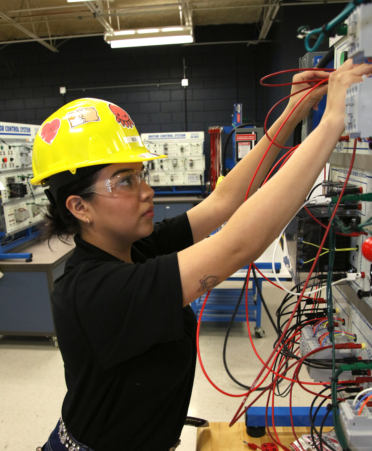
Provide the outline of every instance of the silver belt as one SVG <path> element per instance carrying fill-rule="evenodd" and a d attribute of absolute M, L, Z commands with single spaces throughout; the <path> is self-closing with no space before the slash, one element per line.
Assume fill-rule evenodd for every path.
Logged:
<path fill-rule="evenodd" d="M 180 438 L 175 445 L 168 450 L 171 451 L 175 451 L 178 446 L 179 446 L 181 442 Z"/>
<path fill-rule="evenodd" d="M 81 448 L 81 447 L 82 446 L 75 442 L 75 441 L 70 435 L 67 430 L 67 429 L 61 417 L 60 422 L 58 435 L 61 443 L 62 444 L 66 447 L 68 451 L 77 451 L 84 450 L 85 446 Z M 180 438 L 174 446 L 169 449 L 169 451 L 175 451 L 178 446 L 179 446 L 181 442 Z"/>
<path fill-rule="evenodd" d="M 81 448 L 83 450 L 87 448 L 86 447 L 82 447 L 77 443 L 75 441 L 70 435 L 67 430 L 62 418 L 60 420 L 59 430 L 58 433 L 61 444 L 65 446 L 66 447 L 68 451 L 80 451 Z"/>

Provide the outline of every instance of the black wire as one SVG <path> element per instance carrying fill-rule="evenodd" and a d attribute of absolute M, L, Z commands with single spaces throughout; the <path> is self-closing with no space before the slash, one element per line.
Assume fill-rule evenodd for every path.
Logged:
<path fill-rule="evenodd" d="M 246 286 L 248 277 L 248 272 L 247 270 L 247 275 L 244 281 L 244 283 L 240 293 L 238 301 L 230 321 L 225 337 L 223 349 L 223 361 L 225 369 L 228 375 L 235 383 L 244 388 L 249 390 L 252 388 L 249 386 L 247 386 L 243 384 L 236 379 L 234 377 L 231 373 L 228 367 L 226 359 L 226 352 L 227 344 L 231 328 L 238 310 L 245 291 Z M 269 387 L 260 387 L 256 389 L 259 390 L 264 390 Z M 248 326 L 249 328 L 249 323 Z"/>
<path fill-rule="evenodd" d="M 223 176 L 226 176 L 226 163 L 227 145 L 232 135 L 235 131 L 236 129 L 252 125 L 249 123 L 245 123 L 235 127 L 229 134 L 226 139 L 222 153 L 221 164 L 222 162 L 222 171 L 221 171 Z"/>
<path fill-rule="evenodd" d="M 247 282 L 248 272 L 247 273 L 247 277 L 245 278 L 243 286 L 236 306 L 229 324 L 226 334 L 224 342 L 223 353 L 223 361 L 225 369 L 230 378 L 237 384 L 242 387 L 246 389 L 250 390 L 251 387 L 245 385 L 240 382 L 236 379 L 234 377 L 231 373 L 228 367 L 226 357 L 226 353 L 227 343 L 232 325 L 244 294 Z M 275 331 L 277 332 L 276 326 L 274 321 L 269 311 L 266 303 L 264 299 L 258 283 L 257 276 L 254 268 L 252 265 L 252 270 L 255 281 L 257 288 L 258 293 L 261 299 L 262 303 L 269 318 L 273 326 Z M 260 387 L 256 390 L 264 390 L 269 387 Z M 283 379 L 281 379 L 277 383 L 278 386 Z"/>
<path fill-rule="evenodd" d="M 287 319 L 281 326 L 280 319 L 283 315 L 287 316 L 289 314 L 285 313 L 281 313 L 281 309 L 284 311 L 291 306 L 295 304 L 294 302 L 284 307 L 285 303 L 294 297 L 294 293 L 293 295 L 287 293 L 281 305 L 276 312 L 277 316 L 277 322 L 279 330 L 278 335 L 278 340 L 281 335 L 283 326 L 289 321 Z M 317 369 L 328 369 L 331 367 L 328 361 L 324 362 L 317 359 L 312 359 L 308 358 L 302 363 L 308 366 Z M 284 341 L 287 341 L 292 333 L 294 331 L 298 328 L 302 328 L 306 325 L 307 319 L 300 321 L 300 314 L 295 316 L 298 321 L 292 326 L 288 330 L 284 339 Z M 300 357 L 299 357 L 290 352 L 285 352 L 289 349 L 280 352 L 283 356 L 290 357 L 299 361 Z M 297 288 L 303 284 L 303 282 L 293 287 L 291 291 L 296 288 Z M 312 279 L 318 278 L 315 275 Z M 314 322 L 318 320 L 315 317 Z M 274 343 L 274 346 L 277 341 Z"/>
<path fill-rule="evenodd" d="M 324 451 L 323 446 L 323 440 L 322 436 L 323 432 L 323 428 L 326 420 L 329 414 L 329 413 L 333 410 L 329 409 L 324 416 L 324 417 L 321 424 L 319 433 L 320 445 L 320 451 Z M 326 443 L 328 447 L 333 448 Z"/>
<path fill-rule="evenodd" d="M 258 281 L 255 269 L 253 265 L 252 266 L 252 271 L 254 279 L 256 284 L 257 290 L 261 300 L 263 306 L 276 333 L 278 334 L 278 329 L 269 311 L 266 303 L 263 297 Z"/>
<path fill-rule="evenodd" d="M 261 300 L 263 306 L 276 333 L 277 334 L 278 334 L 278 330 L 275 323 L 269 310 L 262 294 L 254 266 L 252 266 L 252 271 L 254 279 L 256 284 L 257 290 Z M 289 386 L 282 394 L 280 391 L 280 383 L 282 383 L 285 379 L 281 378 L 278 378 L 276 386 L 276 390 L 277 390 L 279 394 L 277 396 L 286 397 L 285 392 L 291 387 Z M 278 360 L 276 359 L 274 364 L 274 368 L 272 369 L 276 370 L 276 369 L 279 364 Z M 289 354 L 290 350 L 288 348 L 286 344 L 285 343 L 284 347 Z M 272 380 L 273 382 L 276 376 L 273 372 L 272 375 Z M 285 364 L 285 371 L 288 367 L 288 360 Z M 284 392 L 284 396 L 283 395 Z"/>
<path fill-rule="evenodd" d="M 310 406 L 309 412 L 310 426 L 310 432 L 312 440 L 312 442 L 317 451 L 320 451 L 317 445 L 316 444 L 314 436 L 314 430 L 318 437 L 319 437 L 318 431 L 316 430 L 315 423 L 316 413 L 313 418 L 312 411 L 313 409 L 316 401 L 319 397 L 322 394 L 330 388 L 328 387 L 327 387 L 323 389 L 323 390 L 319 392 L 318 396 L 316 396 L 314 398 Z M 320 407 L 321 406 L 318 406 L 317 413 Z"/>
<path fill-rule="evenodd" d="M 314 186 L 308 195 L 306 200 L 308 201 L 311 197 L 311 196 L 316 189 L 320 186 L 321 186 L 323 182 L 320 183 Z"/>
<path fill-rule="evenodd" d="M 318 396 L 322 394 L 331 387 L 327 387 L 321 391 L 317 396 L 315 396 L 311 404 L 309 412 L 311 428 L 311 433 L 312 441 L 317 451 L 323 451 L 323 443 L 332 450 L 330 451 L 338 451 L 335 449 L 322 438 L 322 433 L 325 422 L 331 410 L 328 410 L 324 417 L 322 421 L 319 432 L 315 426 L 316 417 L 321 407 L 328 399 L 324 398 L 318 406 L 313 416 L 312 411 L 314 407 L 315 402 L 320 397 Z M 320 446 L 320 450 L 317 445 L 314 438 L 314 431 L 319 438 Z M 344 388 L 341 388 L 336 391 L 342 392 Z"/>
<path fill-rule="evenodd" d="M 333 60 L 334 58 L 334 45 L 332 45 L 327 52 L 318 62 L 315 67 L 318 68 L 325 68 L 329 62 Z"/>
<path fill-rule="evenodd" d="M 279 338 L 279 333 L 274 321 L 269 311 L 259 286 L 257 277 L 256 272 L 252 265 L 252 270 L 257 289 L 263 305 L 273 327 Z M 277 382 L 276 387 L 278 394 L 274 393 L 278 396 L 282 397 L 286 397 L 289 393 L 290 389 L 290 385 L 288 385 L 284 392 L 280 392 L 279 384 L 286 380 L 283 378 L 278 378 Z M 299 360 L 300 358 L 291 352 L 286 343 L 286 339 L 284 339 L 283 349 L 286 351 L 280 353 L 286 357 L 295 358 Z M 276 359 L 274 365 L 274 371 L 279 363 Z M 288 360 L 285 364 L 285 369 L 289 368 L 288 367 Z M 273 382 L 276 375 L 273 372 L 272 377 Z M 314 367 L 319 369 L 319 366 Z M 311 364 L 308 366 L 312 366 Z"/>

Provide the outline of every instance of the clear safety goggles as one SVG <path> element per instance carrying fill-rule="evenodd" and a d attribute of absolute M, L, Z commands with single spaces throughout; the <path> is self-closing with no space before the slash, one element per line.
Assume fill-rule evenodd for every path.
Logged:
<path fill-rule="evenodd" d="M 150 185 L 150 175 L 148 169 L 145 168 L 142 170 L 129 169 L 108 179 L 97 182 L 93 185 L 83 190 L 80 194 L 81 195 L 93 193 L 110 197 L 121 197 L 137 191 L 142 181 Z"/>

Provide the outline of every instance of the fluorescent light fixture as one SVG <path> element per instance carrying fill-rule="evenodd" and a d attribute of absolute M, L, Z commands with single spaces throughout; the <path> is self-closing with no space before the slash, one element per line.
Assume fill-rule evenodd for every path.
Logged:
<path fill-rule="evenodd" d="M 113 33 L 105 33 L 104 40 L 110 44 L 112 48 L 135 47 L 145 46 L 162 45 L 189 43 L 194 42 L 193 33 L 193 28 L 190 26 L 178 26 L 176 27 L 154 28 L 131 30 L 126 30 L 116 31 Z"/>
<path fill-rule="evenodd" d="M 122 30 L 124 31 L 119 31 L 115 32 L 116 37 L 117 36 L 126 35 L 133 35 L 135 34 L 135 30 Z"/>
<path fill-rule="evenodd" d="M 91 1 L 96 1 L 94 0 L 67 0 L 68 3 L 76 3 L 74 2 L 78 3 L 76 2 Z"/>
<path fill-rule="evenodd" d="M 169 27 L 165 28 L 162 28 L 161 31 L 164 32 L 183 31 L 182 30 L 184 29 L 181 27 Z"/>
<path fill-rule="evenodd" d="M 158 28 L 155 28 L 151 29 L 143 29 L 137 30 L 137 33 L 140 34 L 157 33 L 160 31 Z"/>

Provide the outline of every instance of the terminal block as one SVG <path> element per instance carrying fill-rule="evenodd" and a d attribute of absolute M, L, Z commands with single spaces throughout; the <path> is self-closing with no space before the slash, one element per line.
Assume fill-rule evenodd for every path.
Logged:
<path fill-rule="evenodd" d="M 305 326 L 301 331 L 300 350 L 301 356 L 304 356 L 314 350 L 322 347 L 317 339 L 328 329 L 321 328 L 314 337 L 313 326 Z M 332 370 L 330 369 L 315 368 L 307 366 L 306 365 L 310 378 L 317 382 L 330 382 L 332 377 Z M 336 349 L 336 359 L 357 358 L 359 350 L 355 349 Z M 332 349 L 328 348 L 311 355 L 311 359 L 318 360 L 327 361 L 331 364 L 332 358 Z M 354 379 L 353 375 L 349 372 L 343 372 L 340 376 L 339 380 L 350 380 Z M 337 343 L 347 343 L 351 341 L 346 337 L 338 337 Z M 330 345 L 330 341 L 328 339 L 325 345 Z M 340 330 L 340 327 L 336 328 Z"/>
<path fill-rule="evenodd" d="M 359 410 L 353 405 L 351 400 L 347 400 L 339 404 L 339 416 L 341 425 L 349 447 L 351 451 L 367 451 L 371 450 L 372 436 L 372 408 L 365 406 L 360 416 L 358 414 Z"/>
<path fill-rule="evenodd" d="M 351 139 L 360 138 L 370 138 L 372 131 L 372 107 L 371 103 L 372 93 L 372 78 L 366 78 L 364 81 L 353 85 L 347 90 L 346 100 L 345 133 L 349 134 Z"/>
<path fill-rule="evenodd" d="M 358 64 L 364 62 L 366 58 L 372 57 L 372 4 L 362 4 L 355 9 L 351 14 L 348 19 L 348 56 L 353 59 L 353 63 Z"/>

